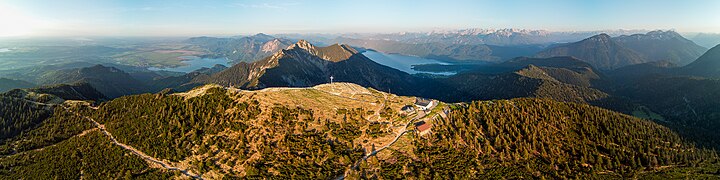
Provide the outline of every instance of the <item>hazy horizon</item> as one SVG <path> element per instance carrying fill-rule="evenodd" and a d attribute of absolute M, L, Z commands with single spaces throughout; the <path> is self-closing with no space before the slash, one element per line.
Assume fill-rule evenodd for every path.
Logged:
<path fill-rule="evenodd" d="M 661 2 L 637 0 L 625 1 L 573 1 L 569 0 L 553 1 L 530 1 L 524 0 L 502 1 L 475 1 L 461 0 L 449 2 L 423 1 L 369 1 L 355 2 L 279 0 L 223 1 L 181 1 L 177 2 L 159 1 L 99 1 L 73 0 L 67 1 L 10 0 L 0 2 L 0 25 L 4 27 L 0 32 L 0 37 L 96 36 L 192 36 L 213 35 L 217 36 L 246 35 L 260 33 L 272 34 L 293 33 L 373 33 L 422 32 L 443 29 L 467 29 L 471 28 L 494 29 L 503 29 L 507 28 L 558 31 L 597 31 L 619 29 L 644 30 L 673 30 L 686 33 L 697 32 L 720 33 L 720 14 L 715 13 L 720 1 L 697 0 L 678 2 Z"/>

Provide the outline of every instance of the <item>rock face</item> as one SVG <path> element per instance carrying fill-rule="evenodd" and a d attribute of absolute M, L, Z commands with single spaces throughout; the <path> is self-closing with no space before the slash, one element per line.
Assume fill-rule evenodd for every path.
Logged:
<path fill-rule="evenodd" d="M 211 52 L 210 56 L 225 57 L 235 62 L 251 62 L 259 60 L 272 54 L 291 44 L 291 42 L 285 39 L 275 38 L 275 37 L 260 33 L 252 36 L 224 38 L 206 37 L 194 37 L 185 41 L 188 43 L 203 48 Z"/>
<path fill-rule="evenodd" d="M 266 53 L 271 52 L 275 52 L 281 49 L 282 41 L 281 43 L 279 39 L 274 39 L 274 40 L 267 42 L 262 46 L 261 51 Z"/>
<path fill-rule="evenodd" d="M 394 92 L 405 92 L 413 91 L 413 86 L 419 83 L 418 79 L 404 72 L 385 66 L 376 63 L 349 46 L 342 44 L 336 44 L 325 47 L 317 47 L 304 40 L 301 40 L 270 56 L 256 62 L 250 63 L 241 62 L 232 67 L 211 76 L 198 78 L 192 81 L 197 84 L 212 83 L 235 86 L 248 89 L 256 89 L 268 87 L 308 87 L 329 82 L 332 75 L 336 82 L 352 82 L 367 87 L 379 89 L 388 89 L 392 87 Z"/>

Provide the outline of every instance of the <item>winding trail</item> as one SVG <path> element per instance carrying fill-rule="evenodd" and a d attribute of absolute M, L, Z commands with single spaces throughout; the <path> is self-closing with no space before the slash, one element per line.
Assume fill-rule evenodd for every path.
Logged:
<path fill-rule="evenodd" d="M 407 130 L 407 127 L 415 121 L 415 120 L 423 118 L 426 114 L 424 113 L 422 114 L 417 116 L 409 120 L 402 128 L 393 140 L 384 146 L 381 147 L 369 153 L 364 156 L 351 166 L 347 169 L 344 172 L 340 177 L 336 178 L 336 180 L 340 180 L 345 179 L 345 178 L 349 172 L 353 169 L 357 169 L 359 165 L 370 157 L 375 155 L 379 152 L 391 146 L 397 142 L 405 133 L 416 131 L 414 130 Z"/>
<path fill-rule="evenodd" d="M 104 134 L 110 138 L 113 143 L 125 149 L 130 151 L 134 154 L 146 160 L 157 164 L 168 170 L 180 171 L 183 174 L 191 178 L 196 179 L 204 179 L 199 175 L 197 175 L 187 170 L 178 168 L 168 164 L 164 162 L 153 157 L 147 155 L 141 151 L 138 150 L 131 146 L 118 142 L 112 134 L 106 130 L 104 125 L 99 123 L 90 117 L 84 116 L 78 113 L 73 111 L 68 108 L 63 106 L 65 110 L 90 121 Z"/>
<path fill-rule="evenodd" d="M 400 137 L 402 137 L 405 133 L 415 131 L 413 130 L 406 130 L 397 135 L 390 143 L 371 152 L 367 154 L 357 162 L 353 165 L 352 169 L 356 169 L 362 161 L 364 161 L 368 158 L 375 155 L 380 151 L 384 150 L 398 141 Z"/>
<path fill-rule="evenodd" d="M 23 100 L 37 105 L 46 106 L 50 108 L 56 107 L 58 106 L 64 108 L 66 111 L 88 120 L 91 121 L 96 128 L 90 129 L 84 131 L 80 134 L 73 136 L 82 136 L 91 131 L 100 130 L 104 134 L 110 138 L 113 143 L 125 149 L 130 151 L 134 154 L 148 161 L 155 163 L 168 170 L 180 171 L 183 174 L 191 178 L 196 179 L 204 179 L 199 175 L 197 175 L 187 170 L 175 167 L 155 158 L 147 155 L 131 146 L 118 142 L 112 134 L 106 130 L 104 125 L 99 123 L 92 118 L 83 115 L 79 113 L 73 111 L 68 107 L 62 105 L 54 104 L 42 103 L 22 98 L 9 97 L 11 98 Z M 98 110 L 98 107 L 88 106 L 92 109 Z M 34 151 L 44 150 L 45 147 L 33 150 Z M 81 172 L 81 177 L 85 173 Z M 49 146 L 56 146 L 54 144 Z M 12 155 L 17 155 L 16 153 Z"/>

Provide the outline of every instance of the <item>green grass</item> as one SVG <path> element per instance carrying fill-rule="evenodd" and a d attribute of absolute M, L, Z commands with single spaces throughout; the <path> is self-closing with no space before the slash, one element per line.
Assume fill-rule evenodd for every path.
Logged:
<path fill-rule="evenodd" d="M 641 107 L 637 107 L 632 113 L 633 116 L 640 118 L 654 120 L 665 121 L 665 119 L 660 115 L 652 111 L 646 107 L 644 106 L 639 106 Z"/>

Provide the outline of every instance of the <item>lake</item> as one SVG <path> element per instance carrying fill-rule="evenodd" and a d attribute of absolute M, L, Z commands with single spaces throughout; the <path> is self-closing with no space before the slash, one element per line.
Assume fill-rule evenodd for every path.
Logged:
<path fill-rule="evenodd" d="M 367 51 L 362 54 L 374 61 L 380 64 L 400 70 L 406 72 L 410 74 L 425 73 L 443 75 L 452 75 L 456 72 L 434 72 L 420 71 L 412 69 L 413 65 L 428 64 L 437 64 L 450 65 L 450 63 L 443 62 L 438 60 L 432 59 L 423 58 L 414 56 L 409 56 L 397 54 L 389 54 L 373 51 Z"/>
<path fill-rule="evenodd" d="M 209 68 L 213 67 L 214 65 L 219 64 L 229 67 L 229 62 L 227 58 L 202 58 L 195 56 L 184 56 L 180 58 L 187 59 L 182 61 L 183 63 L 188 65 L 178 67 L 170 68 L 161 68 L 151 67 L 147 69 L 150 70 L 155 71 L 162 70 L 180 72 L 188 73 L 204 67 Z"/>

